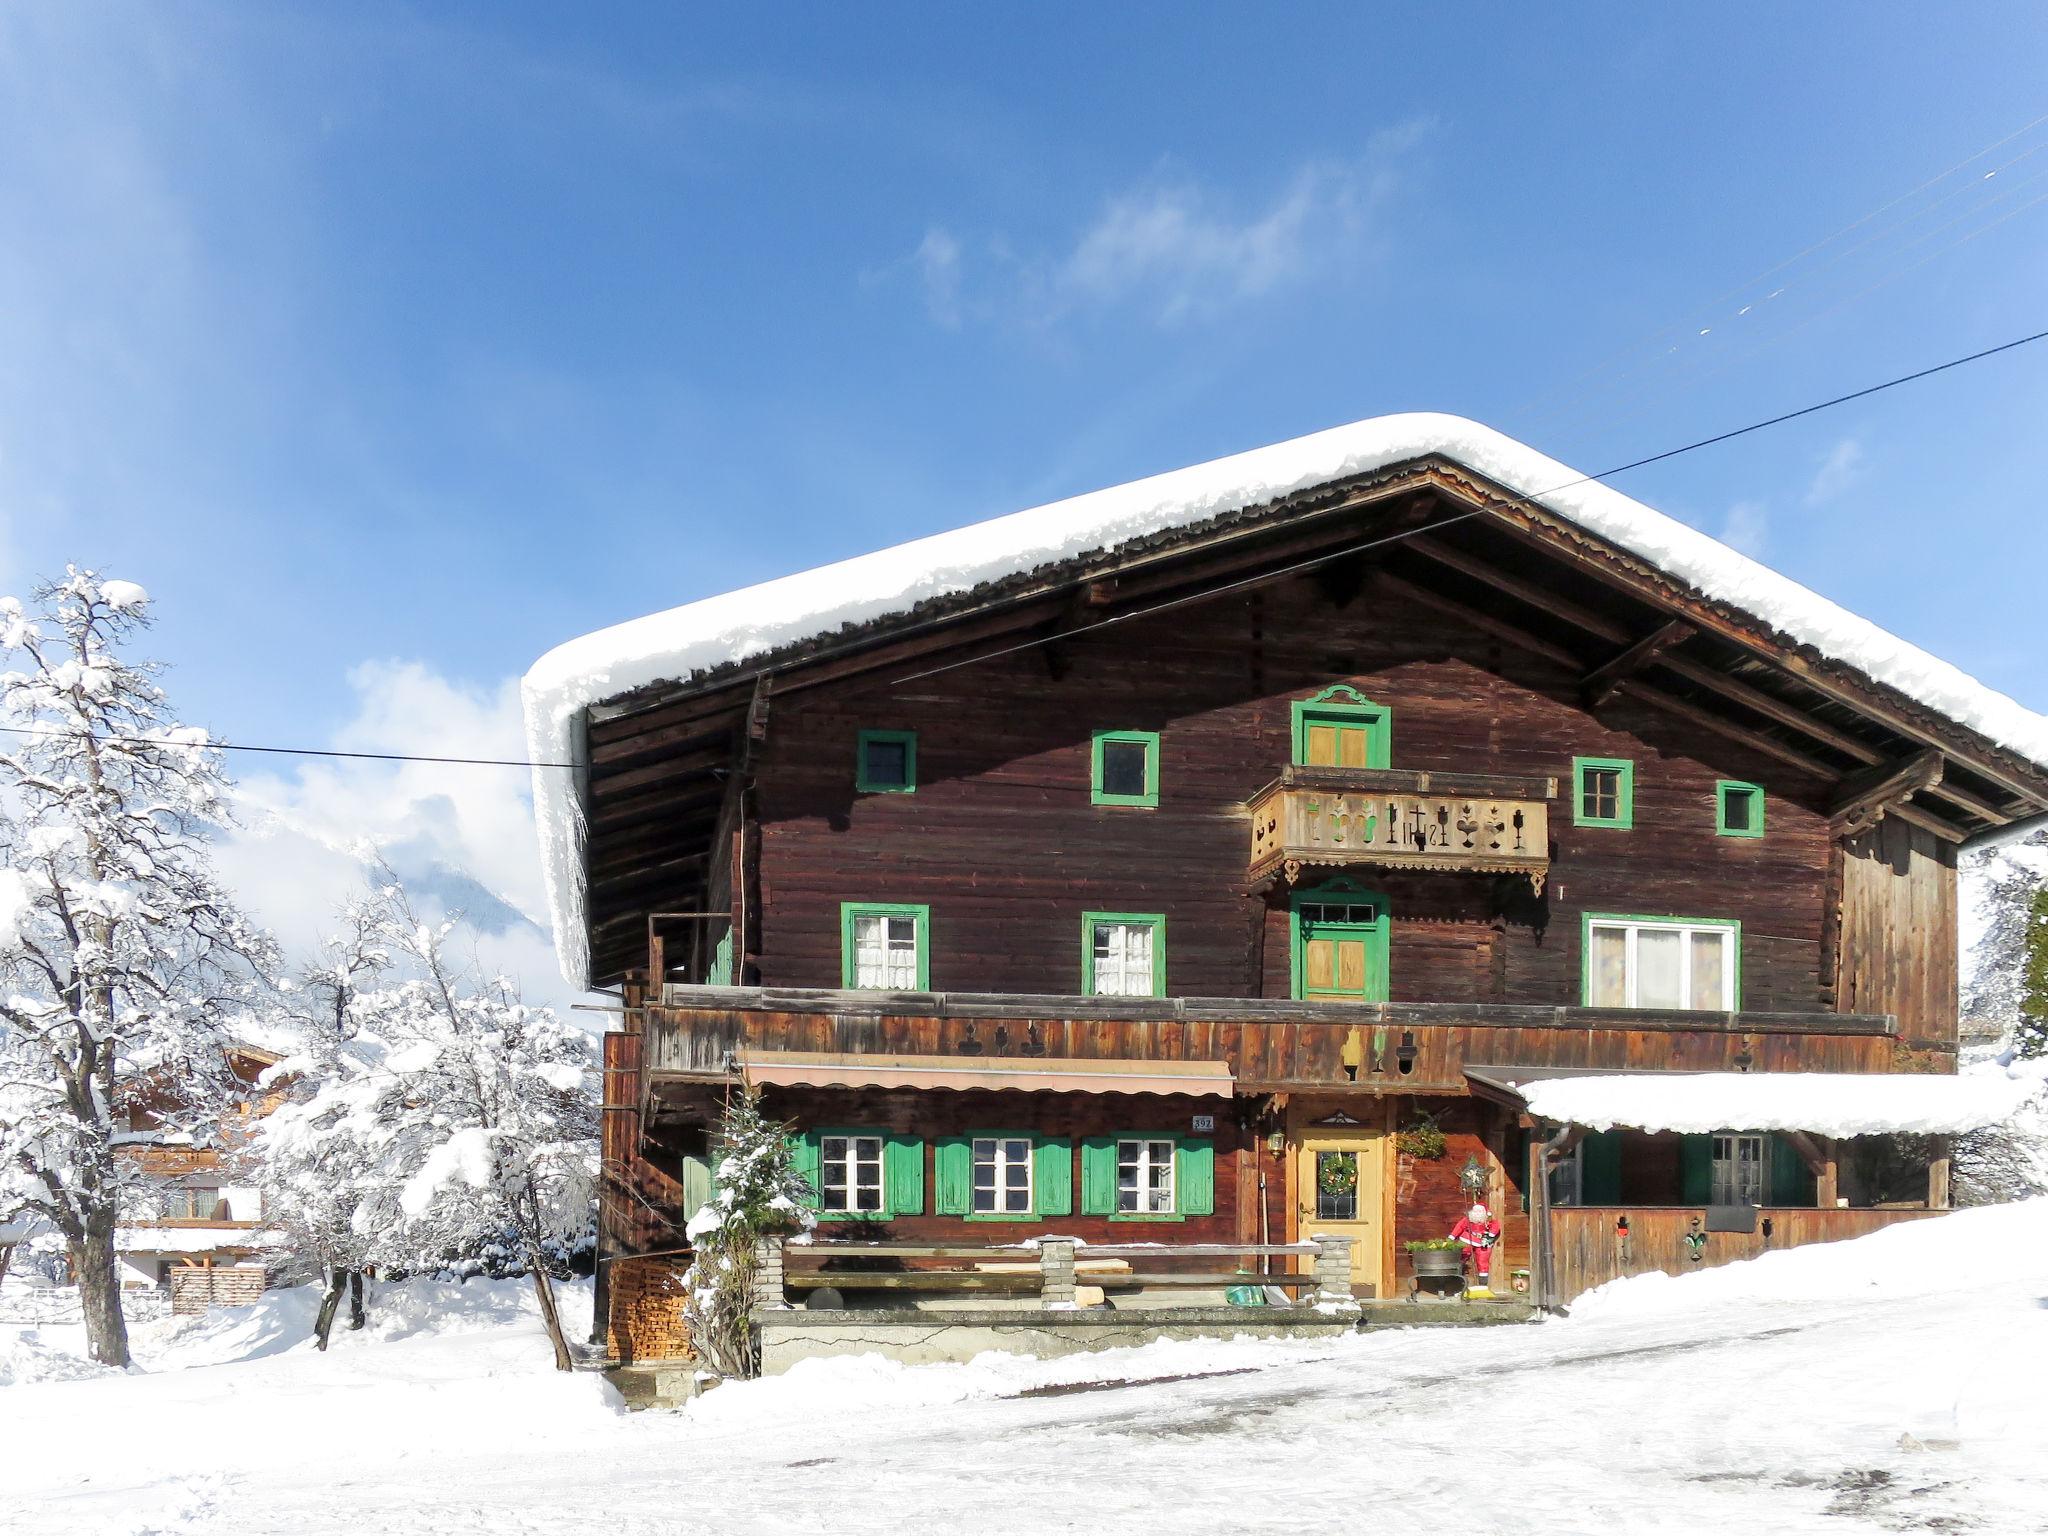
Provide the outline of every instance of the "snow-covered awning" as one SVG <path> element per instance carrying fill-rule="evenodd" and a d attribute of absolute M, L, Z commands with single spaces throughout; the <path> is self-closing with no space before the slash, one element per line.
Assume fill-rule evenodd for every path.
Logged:
<path fill-rule="evenodd" d="M 868 1056 L 841 1053 L 765 1052 L 743 1055 L 738 1064 L 748 1086 L 867 1088 L 972 1089 L 1232 1097 L 1235 1084 L 1228 1065 L 1222 1062 L 1028 1058 L 1014 1057 L 986 1060 L 956 1056 Z"/>
<path fill-rule="evenodd" d="M 1522 1082 L 1515 1086 L 1532 1117 L 1598 1131 L 1619 1128 L 1704 1134 L 1722 1130 L 1802 1132 L 1831 1137 L 1889 1134 L 1954 1134 L 1982 1129 L 2009 1119 L 2042 1087 L 2040 1080 L 1994 1072 L 1963 1075 L 1780 1073 L 1651 1073 L 1558 1077 Z"/>

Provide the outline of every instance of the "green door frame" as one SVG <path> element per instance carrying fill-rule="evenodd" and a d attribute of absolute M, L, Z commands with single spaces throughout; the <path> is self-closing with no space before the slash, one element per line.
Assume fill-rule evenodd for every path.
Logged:
<path fill-rule="evenodd" d="M 1290 897 L 1289 915 L 1291 997 L 1305 999 L 1305 938 L 1301 907 L 1324 903 L 1373 904 L 1377 915 L 1373 922 L 1333 925 L 1337 931 L 1365 935 L 1367 950 L 1367 983 L 1365 991 L 1357 996 L 1357 1001 L 1386 1002 L 1388 995 L 1390 948 L 1390 916 L 1387 898 L 1347 878 L 1338 878 L 1314 887 L 1295 890 Z M 1323 997 L 1344 998 L 1353 994 L 1323 992 Z"/>

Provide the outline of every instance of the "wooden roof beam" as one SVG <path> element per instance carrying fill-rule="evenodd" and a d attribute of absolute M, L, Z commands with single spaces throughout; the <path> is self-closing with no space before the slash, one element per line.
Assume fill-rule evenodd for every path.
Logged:
<path fill-rule="evenodd" d="M 1581 681 L 1581 695 L 1588 709 L 1596 708 L 1607 700 L 1623 682 L 1657 659 L 1662 652 L 1689 639 L 1697 631 L 1684 620 L 1674 619 L 1657 628 L 1586 674 Z"/>
<path fill-rule="evenodd" d="M 1651 603 L 1678 608 L 1704 632 L 1714 634 L 1898 734 L 1926 745 L 1938 745 L 1928 727 L 1859 685 L 1829 675 L 1840 663 L 1810 661 L 1795 651 L 1778 646 L 1717 611 L 1712 604 L 1676 591 L 1668 579 L 1638 557 L 1592 549 L 1593 536 L 1554 515 L 1537 511 L 1523 498 L 1510 498 L 1441 472 L 1435 477 L 1448 493 L 1487 508 L 1489 524 L 1562 560 L 1624 586 Z M 2033 805 L 2048 809 L 2048 774 L 2036 773 L 2035 783 L 2009 770 L 1990 753 L 1971 753 L 1965 758 L 1968 768 Z"/>
<path fill-rule="evenodd" d="M 1838 767 L 1637 679 L 1625 679 L 1616 690 L 1825 781 L 1834 782 L 1841 777 Z M 1377 579 L 1390 590 L 1462 620 L 1487 633 L 1578 672 L 1584 665 L 1567 649 L 1508 622 L 1388 572 L 1381 572 Z M 1945 838 L 1959 840 L 1966 833 L 1952 822 L 1902 803 L 1891 808 L 1892 814 Z"/>
<path fill-rule="evenodd" d="M 1927 748 L 1895 763 L 1888 763 L 1843 779 L 1829 814 L 1838 837 L 1850 836 L 1867 829 L 1889 812 L 1898 812 L 1913 795 L 1931 790 L 1942 781 L 1945 760 L 1937 749 Z"/>

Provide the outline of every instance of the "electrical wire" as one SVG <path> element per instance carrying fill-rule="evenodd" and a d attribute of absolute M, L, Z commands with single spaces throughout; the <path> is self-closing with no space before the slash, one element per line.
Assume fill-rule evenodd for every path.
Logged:
<path fill-rule="evenodd" d="M 1488 508 L 1475 508 L 1429 523 L 1348 546 L 1233 582 L 1016 644 L 897 678 L 885 686 L 898 686 L 1162 612 L 1311 569 L 1345 557 L 1484 515 Z M 1959 368 L 2048 338 L 2046 329 L 1825 400 L 1567 481 L 1541 492 L 1509 498 L 1508 504 L 1533 507 L 1548 497 L 1747 435 Z M 107 746 L 144 746 L 366 761 L 574 770 L 578 763 L 502 758 L 325 749 L 237 743 L 208 738 L 193 743 L 138 736 L 94 736 L 83 732 L 0 724 L 0 731 L 21 736 L 73 740 L 88 739 Z M 769 675 L 825 658 L 811 656 L 765 670 Z"/>
<path fill-rule="evenodd" d="M 920 671 L 893 680 L 886 686 L 897 687 L 981 662 L 995 659 L 1215 597 L 1311 569 L 1362 552 L 1415 537 L 1485 514 L 1489 509 L 1481 506 L 1415 527 L 1370 539 L 1246 578 L 1089 623 Z M 1510 498 L 1509 504 L 1532 507 L 1547 498 L 1585 484 L 1606 479 L 1842 405 L 2048 338 L 2047 329 L 1826 400 L 1568 481 L 1538 493 Z"/>

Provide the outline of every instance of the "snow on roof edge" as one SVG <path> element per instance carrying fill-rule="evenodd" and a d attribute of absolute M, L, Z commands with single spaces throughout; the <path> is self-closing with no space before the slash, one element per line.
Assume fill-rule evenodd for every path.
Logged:
<path fill-rule="evenodd" d="M 2048 768 L 2048 718 L 1706 535 L 1486 426 L 1450 414 L 1412 413 L 1374 418 L 1009 514 L 669 609 L 574 638 L 540 656 L 521 682 L 530 758 L 536 763 L 583 763 L 584 742 L 574 723 L 586 706 L 650 685 L 758 656 L 847 625 L 864 623 L 1045 564 L 1262 504 L 1301 490 L 1431 455 L 1451 460 L 1648 561 L 1662 571 L 1905 694 L 2032 762 Z M 558 960 L 570 985 L 589 985 L 579 772 L 538 766 L 533 770 L 536 820 Z"/>
<path fill-rule="evenodd" d="M 1996 1068 L 1959 1075 L 1900 1073 L 1769 1073 L 1635 1074 L 1547 1079 L 1526 1083 L 1520 1091 L 1532 1116 L 1602 1132 L 1620 1127 L 1653 1132 L 1703 1134 L 1729 1130 L 1752 1132 L 1803 1132 L 1833 1137 L 1881 1134 L 1963 1134 L 2005 1122 L 2043 1090 L 2039 1075 Z"/>

